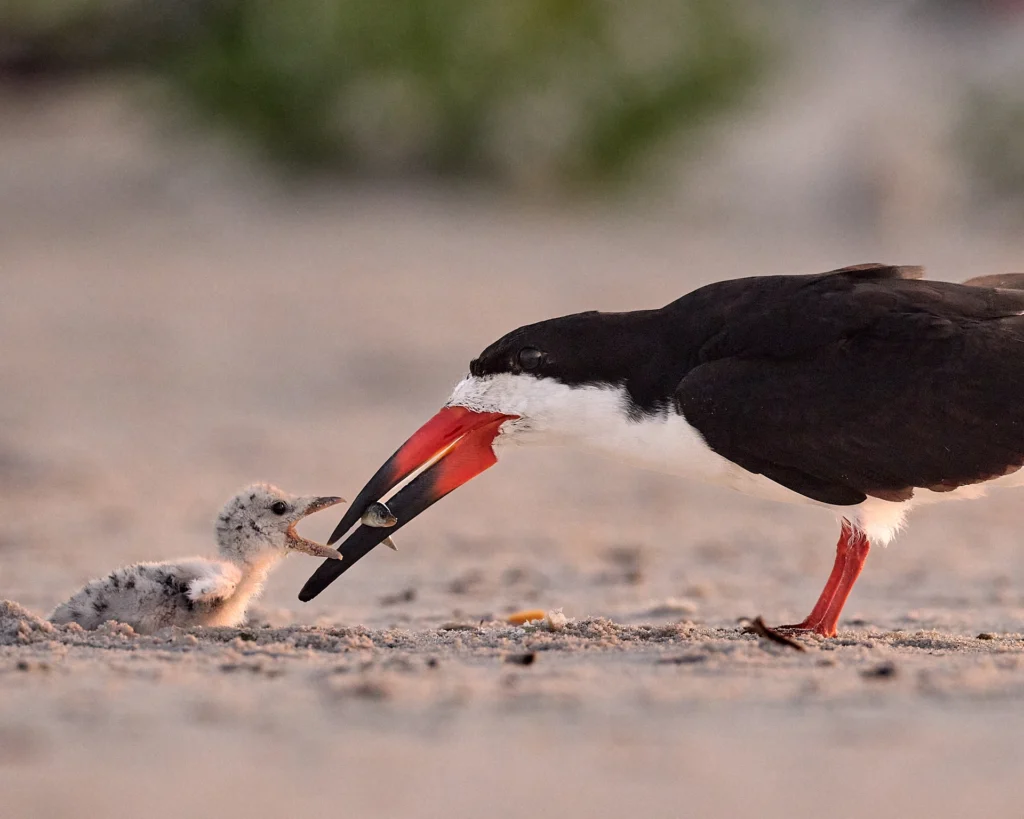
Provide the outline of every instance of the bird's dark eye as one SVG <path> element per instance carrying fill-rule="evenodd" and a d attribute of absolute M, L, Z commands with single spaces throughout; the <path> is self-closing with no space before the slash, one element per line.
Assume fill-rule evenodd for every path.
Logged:
<path fill-rule="evenodd" d="M 543 354 L 540 350 L 530 347 L 526 347 L 519 351 L 518 356 L 518 362 L 521 368 L 528 371 L 537 368 L 543 359 Z"/>
<path fill-rule="evenodd" d="M 282 501 L 278 501 L 273 503 L 270 508 L 273 513 L 277 515 L 284 515 L 288 511 L 288 507 L 286 503 Z"/>

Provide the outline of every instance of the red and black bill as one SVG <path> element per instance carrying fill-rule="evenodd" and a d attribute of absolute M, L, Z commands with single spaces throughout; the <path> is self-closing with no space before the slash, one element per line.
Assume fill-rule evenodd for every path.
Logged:
<path fill-rule="evenodd" d="M 496 463 L 497 459 L 492 446 L 502 424 L 516 416 L 490 412 L 479 412 L 460 406 L 450 406 L 442 409 L 407 440 L 377 472 L 360 492 L 334 531 L 327 544 L 334 545 L 362 516 L 367 508 L 424 465 L 431 465 L 386 503 L 398 522 L 387 529 L 360 525 L 339 548 L 343 558 L 326 560 L 307 581 L 299 593 L 299 600 L 309 601 L 391 534 L 449 493 Z"/>

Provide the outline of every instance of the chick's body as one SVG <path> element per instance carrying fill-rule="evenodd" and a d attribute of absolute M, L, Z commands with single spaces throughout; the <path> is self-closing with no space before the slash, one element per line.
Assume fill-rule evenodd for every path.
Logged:
<path fill-rule="evenodd" d="M 295 497 L 264 483 L 245 488 L 227 503 L 216 524 L 220 559 L 196 557 L 157 563 L 139 563 L 117 569 L 108 576 L 91 581 L 53 612 L 49 620 L 60 625 L 74 622 L 90 630 L 110 620 L 126 623 L 141 633 L 150 633 L 166 626 L 237 626 L 243 622 L 249 603 L 261 593 L 264 582 L 275 565 L 293 549 L 317 556 L 341 558 L 337 551 L 301 538 L 293 529 L 296 522 L 307 515 L 341 501 L 334 497 Z"/>

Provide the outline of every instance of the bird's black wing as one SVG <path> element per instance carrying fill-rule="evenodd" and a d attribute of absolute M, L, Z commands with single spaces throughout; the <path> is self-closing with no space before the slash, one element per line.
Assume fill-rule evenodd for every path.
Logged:
<path fill-rule="evenodd" d="M 964 280 L 963 284 L 972 286 L 1018 290 L 1024 290 L 1024 274 L 1018 273 L 1009 273 L 1005 274 L 985 275 L 971 278 Z"/>
<path fill-rule="evenodd" d="M 1008 474 L 1024 465 L 1024 328 L 1024 293 L 902 278 L 883 272 L 894 269 L 872 266 L 813 277 L 781 277 L 769 298 L 744 295 L 748 307 L 709 327 L 697 362 L 683 377 L 674 395 L 675 405 L 717 454 L 815 500 L 841 505 L 857 504 L 868 495 L 892 500 L 907 499 L 917 487 L 942 491 Z"/>

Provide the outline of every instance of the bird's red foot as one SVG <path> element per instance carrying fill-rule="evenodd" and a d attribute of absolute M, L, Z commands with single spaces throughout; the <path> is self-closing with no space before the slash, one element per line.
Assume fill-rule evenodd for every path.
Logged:
<path fill-rule="evenodd" d="M 836 624 L 827 624 L 823 622 L 812 623 L 807 619 L 801 622 L 802 623 L 777 626 L 777 631 L 802 632 L 812 632 L 820 635 L 824 637 L 832 637 L 836 636 L 837 632 Z"/>
<path fill-rule="evenodd" d="M 819 598 L 811 613 L 801 623 L 777 627 L 781 630 L 812 632 L 825 637 L 836 637 L 839 617 L 853 587 L 862 570 L 870 548 L 869 542 L 864 534 L 844 518 L 837 548 L 833 569 Z"/>

